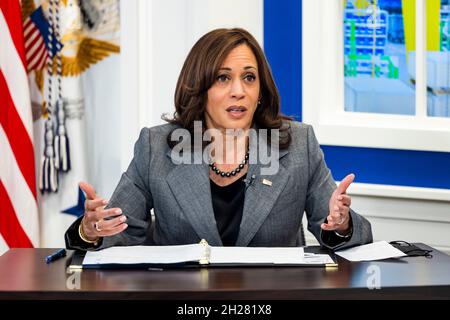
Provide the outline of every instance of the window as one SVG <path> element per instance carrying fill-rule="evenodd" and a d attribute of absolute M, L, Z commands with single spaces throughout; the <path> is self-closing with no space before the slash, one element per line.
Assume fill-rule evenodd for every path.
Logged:
<path fill-rule="evenodd" d="M 450 0 L 441 0 L 439 6 L 439 1 L 431 1 L 427 10 L 427 26 L 431 39 L 427 43 L 427 86 L 428 90 L 427 99 L 427 115 L 433 117 L 450 117 L 450 25 Z"/>
<path fill-rule="evenodd" d="M 303 9 L 302 24 L 303 58 L 303 76 L 303 121 L 313 124 L 320 143 L 328 145 L 450 152 L 450 119 L 448 113 L 448 97 L 450 81 L 450 61 L 447 49 L 448 17 L 446 1 L 432 0 L 400 1 L 350 0 L 302 1 Z"/>
<path fill-rule="evenodd" d="M 361 1 L 354 0 L 346 2 L 343 15 L 344 51 L 344 70 L 345 82 L 344 87 L 345 111 L 352 112 L 360 112 L 413 115 L 415 114 L 415 81 L 411 74 L 415 74 L 414 64 L 414 58 L 407 55 L 412 49 L 414 39 L 413 35 L 415 28 L 415 7 L 413 1 L 407 1 L 395 0 Z"/>

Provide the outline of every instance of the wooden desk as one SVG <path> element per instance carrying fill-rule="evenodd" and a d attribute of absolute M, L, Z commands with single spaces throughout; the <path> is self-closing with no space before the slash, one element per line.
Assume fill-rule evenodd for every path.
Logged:
<path fill-rule="evenodd" d="M 135 300 L 146 299 L 250 299 L 254 300 L 277 299 L 380 299 L 403 298 L 409 299 L 420 298 L 450 298 L 450 256 L 435 250 L 431 259 L 423 257 L 409 257 L 379 262 L 368 262 L 350 263 L 340 258 L 338 268 L 331 269 L 319 268 L 220 268 L 154 271 L 134 270 L 86 270 L 70 273 L 67 267 L 70 256 L 47 265 L 43 259 L 55 249 L 12 249 L 0 257 L 0 299 L 131 299 Z M 379 275 L 381 289 L 368 289 L 367 285 L 374 273 Z M 416 244 L 421 247 L 430 249 L 426 245 Z"/>

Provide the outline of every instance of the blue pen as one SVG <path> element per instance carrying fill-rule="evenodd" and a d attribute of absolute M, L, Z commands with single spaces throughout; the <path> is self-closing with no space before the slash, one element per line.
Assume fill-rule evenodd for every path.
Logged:
<path fill-rule="evenodd" d="M 45 260 L 47 264 L 57 260 L 62 257 L 66 256 L 66 251 L 63 247 L 63 249 L 59 249 L 59 250 L 46 257 Z"/>

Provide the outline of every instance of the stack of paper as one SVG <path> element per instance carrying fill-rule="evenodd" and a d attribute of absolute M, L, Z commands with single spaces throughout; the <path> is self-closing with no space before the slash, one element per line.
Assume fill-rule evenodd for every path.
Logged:
<path fill-rule="evenodd" d="M 310 265 L 314 266 L 319 265 L 327 266 L 332 264 L 336 265 L 335 261 L 327 254 L 320 254 L 304 253 L 304 249 L 300 247 L 218 247 L 201 244 L 197 244 L 170 246 L 132 246 L 114 247 L 92 252 L 87 252 L 82 263 L 83 267 L 92 267 L 104 265 L 137 265 L 148 264 L 165 265 L 185 263 L 192 265 L 192 263 L 215 265 L 259 265 L 263 264 L 272 265 L 285 265 L 289 266 L 302 265 Z"/>

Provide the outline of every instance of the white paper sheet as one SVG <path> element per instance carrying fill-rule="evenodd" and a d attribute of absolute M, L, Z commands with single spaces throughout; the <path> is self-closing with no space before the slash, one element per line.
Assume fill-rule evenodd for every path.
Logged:
<path fill-rule="evenodd" d="M 304 263 L 307 264 L 335 264 L 336 262 L 332 260 L 332 258 L 327 254 L 319 254 L 305 253 L 304 259 Z"/>
<path fill-rule="evenodd" d="M 335 252 L 338 255 L 350 261 L 369 261 L 406 256 L 406 254 L 391 245 L 385 241 L 381 241 L 359 246 Z"/>
<path fill-rule="evenodd" d="M 265 263 L 288 264 L 299 264 L 304 263 L 304 252 L 302 247 L 277 248 L 259 247 L 211 247 L 210 264 L 219 263 Z"/>
<path fill-rule="evenodd" d="M 93 251 L 87 252 L 83 261 L 83 265 L 110 264 L 165 264 L 195 261 L 199 261 L 199 257 L 202 257 L 204 252 L 204 246 L 199 244 L 194 244 L 190 245 L 168 246 L 129 246 L 113 247 L 98 251 Z"/>

